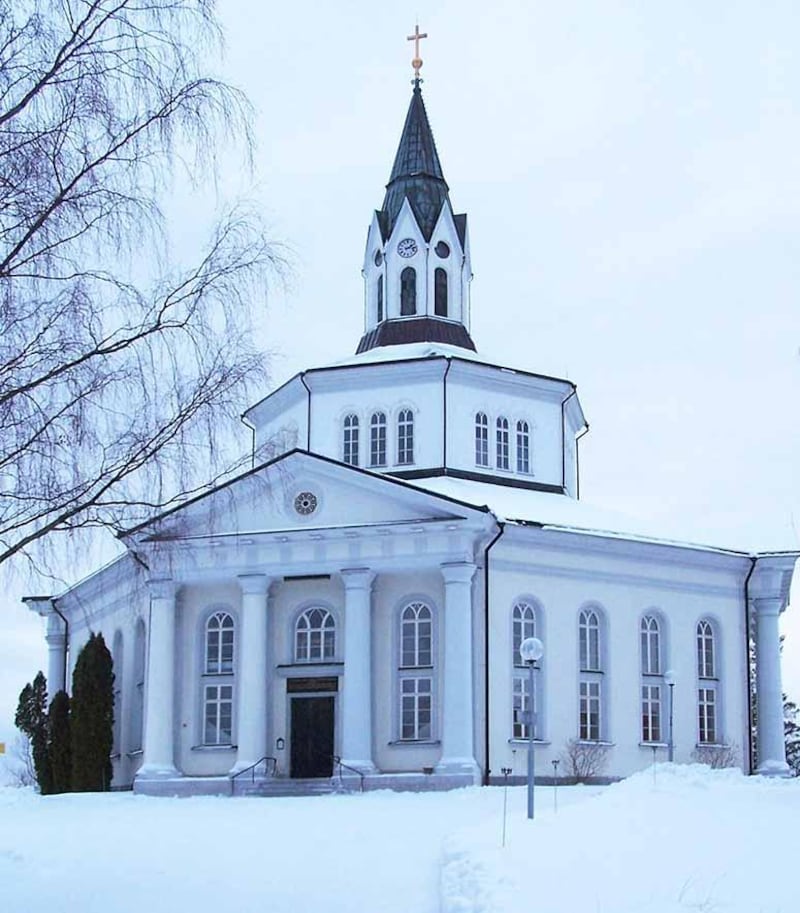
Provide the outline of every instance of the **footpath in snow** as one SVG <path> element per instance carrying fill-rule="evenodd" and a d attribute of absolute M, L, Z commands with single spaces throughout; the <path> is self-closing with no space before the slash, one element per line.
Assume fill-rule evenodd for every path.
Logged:
<path fill-rule="evenodd" d="M 554 814 L 551 787 L 537 787 L 537 819 L 525 820 L 525 787 L 509 788 L 507 844 L 501 848 L 503 790 L 476 788 L 436 794 L 377 793 L 297 799 L 155 799 L 123 794 L 70 795 L 42 798 L 28 790 L 0 789 L 0 888 L 5 909 L 37 913 L 169 913 L 186 909 L 223 909 L 244 913 L 521 913 L 791 913 L 800 910 L 800 894 L 794 874 L 797 853 L 795 835 L 800 813 L 800 781 L 771 781 L 701 768 L 662 765 L 654 785 L 651 770 L 609 788 L 560 788 L 558 813 Z"/>

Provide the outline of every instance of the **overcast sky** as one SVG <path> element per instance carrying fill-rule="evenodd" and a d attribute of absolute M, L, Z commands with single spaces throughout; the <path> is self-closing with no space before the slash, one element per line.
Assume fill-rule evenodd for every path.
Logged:
<path fill-rule="evenodd" d="M 581 443 L 582 497 L 651 520 L 665 535 L 748 549 L 800 547 L 800 308 L 797 301 L 800 276 L 800 110 L 798 106 L 800 5 L 789 0 L 647 3 L 577 0 L 554 2 L 418 2 L 407 10 L 364 2 L 269 4 L 223 0 L 227 47 L 219 75 L 243 88 L 255 106 L 258 147 L 254 182 L 231 164 L 217 190 L 204 187 L 201 201 L 176 193 L 174 212 L 180 228 L 179 250 L 191 250 L 197 213 L 243 191 L 258 202 L 275 236 L 293 250 L 294 271 L 290 289 L 276 289 L 264 307 L 261 343 L 271 350 L 275 385 L 303 368 L 351 355 L 363 330 L 361 262 L 371 211 L 380 206 L 409 100 L 414 15 L 430 37 L 422 42 L 424 96 L 455 211 L 468 213 L 472 248 L 472 335 L 481 353 L 493 360 L 575 381 L 591 430 Z M 46 662 L 41 623 L 16 606 L 17 586 L 6 589 L 9 649 L 0 666 L 0 739 L 22 685 Z M 786 613 L 785 684 L 800 699 L 800 623 Z"/>

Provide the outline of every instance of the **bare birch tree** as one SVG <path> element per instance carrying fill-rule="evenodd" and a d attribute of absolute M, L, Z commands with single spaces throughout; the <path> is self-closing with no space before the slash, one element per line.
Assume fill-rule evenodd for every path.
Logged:
<path fill-rule="evenodd" d="M 203 73 L 202 66 L 221 41 L 211 0 L 0 0 L 0 565 L 14 557 L 31 557 L 49 534 L 94 526 L 120 527 L 173 503 L 229 469 L 221 443 L 239 415 L 250 380 L 262 378 L 265 364 L 253 345 L 249 315 L 252 302 L 279 261 L 256 220 L 235 212 L 220 221 L 207 248 L 192 265 L 179 270 L 158 266 L 167 261 L 168 240 L 161 207 L 175 161 L 185 162 L 196 181 L 213 181 L 219 142 L 232 142 L 249 158 L 248 102 L 238 91 Z"/>

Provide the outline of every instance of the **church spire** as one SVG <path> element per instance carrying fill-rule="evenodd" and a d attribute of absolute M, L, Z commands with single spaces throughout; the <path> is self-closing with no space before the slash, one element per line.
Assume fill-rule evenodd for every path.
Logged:
<path fill-rule="evenodd" d="M 387 217 L 385 229 L 387 235 L 391 233 L 403 203 L 407 197 L 427 241 L 430 237 L 437 219 L 448 196 L 449 189 L 445 180 L 421 92 L 421 80 L 416 77 L 413 92 L 382 208 Z"/>
<path fill-rule="evenodd" d="M 419 39 L 427 37 L 417 26 L 414 35 L 408 37 L 415 43 L 413 91 L 382 207 L 375 214 L 368 236 L 362 273 L 365 281 L 365 331 L 359 343 L 358 353 L 380 347 L 422 342 L 437 343 L 473 350 L 475 346 L 469 334 L 469 284 L 472 279 L 466 216 L 454 214 L 421 92 Z"/>

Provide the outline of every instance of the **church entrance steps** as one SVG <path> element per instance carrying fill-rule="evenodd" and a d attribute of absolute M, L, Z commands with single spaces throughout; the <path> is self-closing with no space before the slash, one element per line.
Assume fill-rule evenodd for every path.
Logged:
<path fill-rule="evenodd" d="M 234 795 L 246 797 L 294 797 L 324 795 L 350 791 L 347 786 L 340 784 L 337 778 L 310 778 L 306 779 L 298 778 L 294 779 L 277 777 L 278 778 L 257 778 L 254 782 L 247 781 L 234 785 Z"/>

